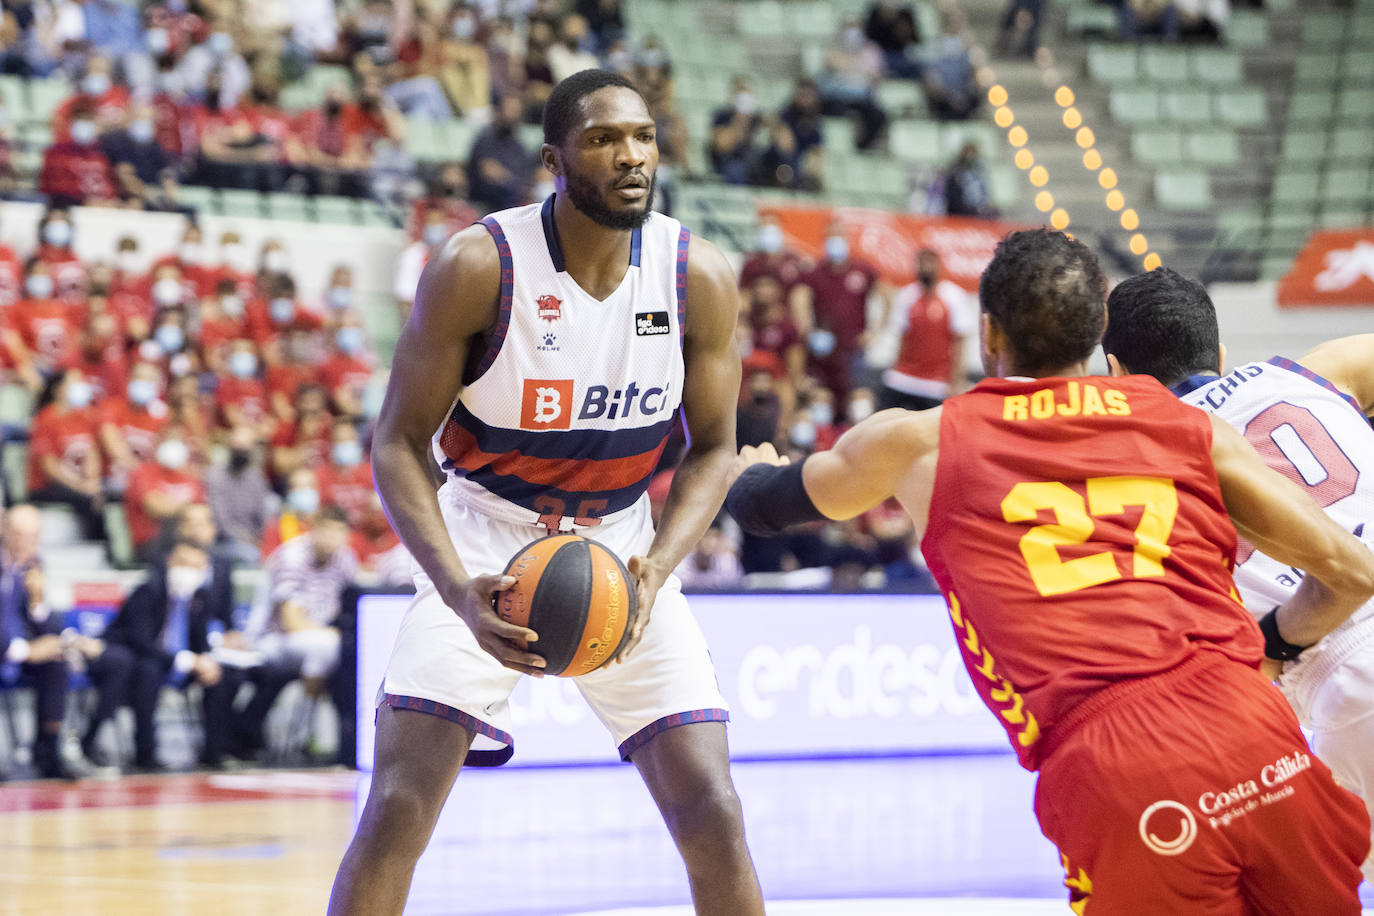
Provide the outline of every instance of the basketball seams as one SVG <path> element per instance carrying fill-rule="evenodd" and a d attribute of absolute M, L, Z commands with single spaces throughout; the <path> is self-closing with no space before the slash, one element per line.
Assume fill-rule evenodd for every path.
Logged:
<path fill-rule="evenodd" d="M 545 675 L 560 675 L 567 670 L 580 645 L 587 621 L 592 593 L 592 566 L 588 542 L 579 536 L 570 539 L 557 547 L 544 568 L 532 596 L 529 627 L 541 636 L 533 650 L 546 658 Z"/>

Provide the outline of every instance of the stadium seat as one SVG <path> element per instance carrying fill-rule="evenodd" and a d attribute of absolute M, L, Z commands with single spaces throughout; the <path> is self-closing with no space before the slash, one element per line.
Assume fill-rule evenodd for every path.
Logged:
<path fill-rule="evenodd" d="M 1341 90 L 1337 98 L 1336 112 L 1343 122 L 1361 122 L 1368 124 L 1374 121 L 1374 89 L 1358 88 L 1346 88 Z"/>
<path fill-rule="evenodd" d="M 1344 36 L 1346 27 L 1346 14 L 1340 11 L 1308 11 L 1303 14 L 1301 21 L 1301 35 L 1304 45 L 1313 46 L 1322 46 L 1339 43 Z"/>
<path fill-rule="evenodd" d="M 1321 228 L 1328 229 L 1356 228 L 1371 224 L 1363 209 L 1350 209 L 1328 210 L 1324 209 L 1319 217 L 1318 224 Z"/>
<path fill-rule="evenodd" d="M 359 220 L 357 206 L 357 202 L 353 198 L 321 195 L 314 198 L 314 208 L 316 217 L 320 222 L 356 224 Z"/>
<path fill-rule="evenodd" d="M 1004 142 L 1001 131 L 993 125 L 974 121 L 945 123 L 941 131 L 941 149 L 945 158 L 953 158 L 967 142 L 975 142 L 984 158 L 993 156 L 1002 149 Z"/>
<path fill-rule="evenodd" d="M 1272 198 L 1276 204 L 1286 204 L 1314 200 L 1317 196 L 1320 184 L 1318 173 L 1313 169 L 1291 170 L 1286 169 L 1275 176 L 1272 187 Z"/>
<path fill-rule="evenodd" d="M 1066 31 L 1072 35 L 1097 35 L 1114 37 L 1117 32 L 1118 24 L 1116 11 L 1106 6 L 1090 5 L 1076 5 L 1068 8 L 1066 12 Z"/>
<path fill-rule="evenodd" d="M 1103 44 L 1093 44 L 1088 47 L 1087 63 L 1089 73 L 1094 80 L 1109 85 L 1132 85 L 1138 81 L 1138 65 L 1135 47 Z"/>
<path fill-rule="evenodd" d="M 1000 209 L 1004 210 L 1016 207 L 1021 201 L 1024 188 L 1022 173 L 1013 166 L 992 166 L 988 170 L 989 191 L 994 204 Z"/>
<path fill-rule="evenodd" d="M 1179 48 L 1153 45 L 1145 45 L 1140 52 L 1140 63 L 1142 76 L 1145 80 L 1162 84 L 1182 84 L 1189 80 L 1190 70 L 1187 52 Z"/>
<path fill-rule="evenodd" d="M 1207 173 L 1199 169 L 1174 168 L 1159 171 L 1155 176 L 1154 185 L 1156 203 L 1165 211 L 1200 211 L 1210 209 L 1213 205 L 1210 183 Z"/>
<path fill-rule="evenodd" d="M 1366 84 L 1374 81 L 1374 53 L 1366 43 L 1364 46 L 1347 50 L 1344 54 L 1341 64 L 1341 79 L 1343 84 L 1355 82 Z"/>
<path fill-rule="evenodd" d="M 944 157 L 941 147 L 940 129 L 935 123 L 919 121 L 899 121 L 893 123 L 889 129 L 889 148 L 895 156 L 906 161 L 933 165 L 939 163 Z M 831 158 L 827 150 L 827 159 Z"/>
<path fill-rule="evenodd" d="M 43 79 L 30 79 L 27 84 L 28 105 L 25 114 L 28 119 L 48 123 L 58 105 L 71 94 L 72 90 L 66 79 L 54 77 Z"/>
<path fill-rule="evenodd" d="M 1235 132 L 1221 129 L 1205 129 L 1191 132 L 1186 138 L 1185 147 L 1186 158 L 1193 162 L 1213 167 L 1232 167 L 1240 163 L 1241 156 L 1239 143 Z"/>
<path fill-rule="evenodd" d="M 1241 82 L 1243 78 L 1242 58 L 1237 52 L 1222 50 L 1196 50 L 1189 55 L 1192 77 L 1204 83 L 1215 84 L 1233 84 Z"/>
<path fill-rule="evenodd" d="M 27 93 L 24 80 L 19 76 L 0 74 L 0 93 L 3 97 L 4 103 L 12 113 L 11 117 L 16 120 L 22 120 L 26 117 L 27 109 Z"/>
<path fill-rule="evenodd" d="M 752 37 L 777 38 L 789 34 L 788 19 L 783 6 L 778 0 L 756 0 L 758 1 L 735 6 L 737 27 L 741 35 Z"/>
<path fill-rule="evenodd" d="M 1217 115 L 1221 122 L 1234 127 L 1251 128 L 1261 128 L 1269 124 L 1266 96 L 1262 89 L 1241 88 L 1217 91 L 1214 99 Z"/>
<path fill-rule="evenodd" d="M 257 191 L 226 189 L 220 192 L 220 204 L 223 215 L 237 217 L 259 217 L 263 215 L 263 205 L 261 196 Z"/>
<path fill-rule="evenodd" d="M 27 428 L 32 420 L 35 399 L 28 389 L 19 384 L 2 384 L 0 388 L 0 425 L 13 425 Z"/>
<path fill-rule="evenodd" d="M 1239 10 L 1232 10 L 1226 27 L 1225 36 L 1228 43 L 1234 48 L 1251 48 L 1264 47 L 1269 44 L 1269 23 L 1264 13 Z"/>
<path fill-rule="evenodd" d="M 792 34 L 805 39 L 828 40 L 836 33 L 838 26 L 837 18 L 830 4 L 823 2 L 791 3 L 792 21 Z"/>
<path fill-rule="evenodd" d="M 103 515 L 108 543 L 110 559 L 117 568 L 130 568 L 137 565 L 125 507 L 122 503 L 111 502 L 105 505 Z"/>
<path fill-rule="evenodd" d="M 824 146 L 826 150 L 853 151 L 855 134 L 853 122 L 847 118 L 829 117 L 821 119 L 821 129 Z M 897 148 L 890 132 L 890 145 L 895 155 Z M 895 122 L 890 130 L 895 131 L 903 122 Z"/>
<path fill-rule="evenodd" d="M 1322 201 L 1333 203 L 1340 202 L 1348 203 L 1361 202 L 1368 204 L 1371 196 L 1369 188 L 1370 172 L 1364 168 L 1335 168 L 1327 171 L 1322 179 L 1321 196 Z"/>
<path fill-rule="evenodd" d="M 275 219 L 306 221 L 311 221 L 312 217 L 309 206 L 309 198 L 305 195 L 286 193 L 275 193 L 265 195 L 268 217 Z"/>
<path fill-rule="evenodd" d="M 1294 75 L 1294 85 L 1307 88 L 1307 84 L 1335 83 L 1338 79 L 1340 59 L 1336 56 L 1329 53 L 1304 53 L 1296 59 Z"/>
<path fill-rule="evenodd" d="M 1324 125 L 1335 111 L 1335 95 L 1330 89 L 1323 89 L 1295 91 L 1290 97 L 1287 117 L 1290 124 L 1301 123 L 1319 123 Z"/>
<path fill-rule="evenodd" d="M 880 83 L 876 90 L 878 103 L 893 119 L 921 114 L 926 111 L 925 96 L 919 85 L 913 81 L 888 79 Z"/>
<path fill-rule="evenodd" d="M 1161 116 L 1159 93 L 1149 88 L 1112 89 L 1109 101 L 1109 109 L 1112 116 L 1118 123 L 1130 125 L 1155 123 L 1159 121 Z"/>
<path fill-rule="evenodd" d="M 3 470 L 6 492 L 9 498 L 15 502 L 23 500 L 27 497 L 27 481 L 28 447 L 26 443 L 11 440 L 0 445 L 0 466 Z"/>
<path fill-rule="evenodd" d="M 1369 126 L 1339 127 L 1331 131 L 1329 158 L 1349 163 L 1359 162 L 1368 164 L 1374 157 L 1374 125 Z"/>
<path fill-rule="evenodd" d="M 1183 134 L 1176 130 L 1163 130 L 1141 129 L 1134 132 L 1131 139 L 1132 156 L 1140 163 L 1153 166 L 1178 164 L 1184 161 Z"/>
<path fill-rule="evenodd" d="M 1290 129 L 1283 138 L 1281 157 L 1284 162 L 1316 162 L 1322 160 L 1326 154 L 1327 142 L 1325 132 L 1315 130 Z"/>
<path fill-rule="evenodd" d="M 218 193 L 212 188 L 196 185 L 181 185 L 178 190 L 177 197 L 179 203 L 192 207 L 200 213 L 216 212 L 218 208 Z"/>
<path fill-rule="evenodd" d="M 1162 113 L 1165 119 L 1175 123 L 1196 125 L 1210 123 L 1212 119 L 1212 98 L 1208 92 L 1200 90 L 1174 90 L 1163 93 L 1161 101 Z"/>

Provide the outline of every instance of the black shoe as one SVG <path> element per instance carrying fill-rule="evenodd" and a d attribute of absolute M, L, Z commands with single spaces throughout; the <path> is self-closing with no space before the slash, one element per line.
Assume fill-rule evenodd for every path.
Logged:
<path fill-rule="evenodd" d="M 55 747 L 50 749 L 43 749 L 35 748 L 34 763 L 39 779 L 60 779 L 70 781 L 77 781 L 89 775 L 84 767 L 63 758 Z"/>

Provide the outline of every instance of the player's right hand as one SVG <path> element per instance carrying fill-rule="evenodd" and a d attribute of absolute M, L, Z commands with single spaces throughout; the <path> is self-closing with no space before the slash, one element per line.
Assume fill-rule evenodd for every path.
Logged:
<path fill-rule="evenodd" d="M 779 456 L 771 442 L 765 442 L 758 446 L 743 446 L 734 461 L 727 474 L 726 484 L 727 488 L 749 467 L 755 464 L 764 463 L 778 466 L 790 464 L 790 459 L 785 456 Z"/>
<path fill-rule="evenodd" d="M 515 577 L 498 575 L 476 576 L 462 584 L 454 594 L 445 596 L 447 604 L 467 625 L 482 649 L 495 658 L 504 666 L 521 673 L 542 677 L 546 663 L 544 658 L 521 647 L 521 640 L 526 644 L 536 642 L 539 637 L 533 630 L 510 623 L 499 616 L 494 607 L 494 595 L 507 589 L 516 582 Z"/>

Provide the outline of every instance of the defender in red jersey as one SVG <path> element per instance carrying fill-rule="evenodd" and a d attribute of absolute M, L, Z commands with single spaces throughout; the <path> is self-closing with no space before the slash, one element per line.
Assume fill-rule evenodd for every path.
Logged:
<path fill-rule="evenodd" d="M 1369 845 L 1367 814 L 1310 750 L 1281 694 L 1257 670 L 1266 647 L 1316 641 L 1374 594 L 1374 556 L 1259 457 L 1231 427 L 1183 405 L 1153 379 L 1086 377 L 1087 363 L 1104 328 L 1104 279 L 1091 252 L 1060 233 L 1037 229 L 1004 239 L 980 283 L 982 360 L 991 378 L 931 411 L 882 411 L 797 467 L 785 465 L 768 447 L 742 450 L 728 504 L 745 529 L 762 535 L 810 518 L 848 519 L 896 495 L 923 535 L 922 550 L 943 592 L 973 683 L 1006 730 L 1023 766 L 1040 772 L 1035 804 L 1042 831 L 1060 848 L 1073 910 L 1081 914 L 1358 914 L 1359 865 Z M 1262 549 L 1309 574 L 1277 616 L 1278 635 L 1267 641 L 1240 604 L 1230 578 L 1238 530 Z"/>

